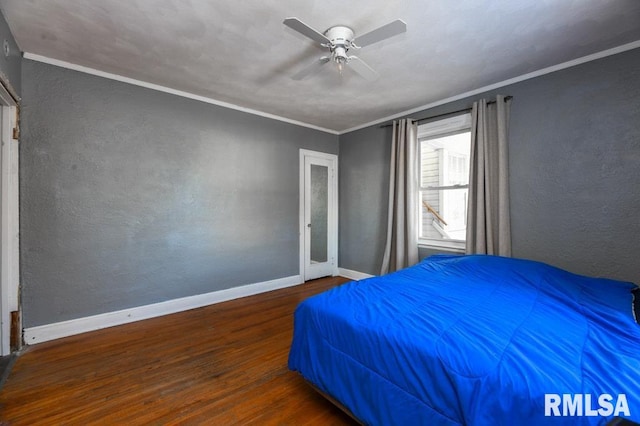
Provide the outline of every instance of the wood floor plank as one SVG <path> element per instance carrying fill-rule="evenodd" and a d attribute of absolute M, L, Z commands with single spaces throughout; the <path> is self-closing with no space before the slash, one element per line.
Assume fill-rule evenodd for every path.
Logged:
<path fill-rule="evenodd" d="M 349 280 L 338 277 L 315 280 L 302 285 L 235 300 L 175 314 L 82 334 L 29 347 L 17 360 L 0 394 L 0 424 L 21 425 L 155 424 L 168 425 L 178 424 L 353 425 L 353 420 L 318 394 L 298 374 L 287 370 L 287 358 L 292 337 L 293 313 L 298 303 L 310 296 Z"/>

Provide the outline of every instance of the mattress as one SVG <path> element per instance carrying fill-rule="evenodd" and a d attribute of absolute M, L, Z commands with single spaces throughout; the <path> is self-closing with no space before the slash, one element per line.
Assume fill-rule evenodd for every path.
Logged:
<path fill-rule="evenodd" d="M 605 424 L 615 416 L 638 420 L 640 416 L 640 329 L 632 314 L 632 283 L 581 276 L 538 262 L 493 256 L 458 256 L 436 255 L 428 258 L 417 265 L 388 275 L 348 283 L 306 300 L 297 307 L 294 317 L 294 334 L 289 357 L 289 368 L 338 401 L 365 424 L 396 425 Z"/>

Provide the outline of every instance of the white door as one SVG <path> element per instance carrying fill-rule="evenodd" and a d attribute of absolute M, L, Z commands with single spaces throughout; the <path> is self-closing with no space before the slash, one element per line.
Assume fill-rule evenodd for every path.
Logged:
<path fill-rule="evenodd" d="M 16 121 L 16 109 L 15 102 L 10 96 L 4 87 L 0 84 L 0 138 L 1 142 L 0 155 L 0 355 L 9 355 L 10 349 L 11 311 L 19 311 L 18 302 L 19 271 L 18 195 L 18 141 L 13 138 L 13 131 Z"/>
<path fill-rule="evenodd" d="M 326 276 L 337 275 L 337 156 L 328 154 L 305 150 L 300 150 L 301 192 L 301 210 L 300 215 L 301 221 L 300 240 L 301 274 L 305 281 Z"/>
<path fill-rule="evenodd" d="M 2 258 L 5 249 L 3 245 L 0 245 L 0 356 L 8 355 L 10 352 L 9 344 L 10 320 L 7 294 L 8 290 L 4 288 L 5 286 L 2 277 L 4 276 L 3 271 Z M 3 170 L 2 153 L 3 149 L 0 149 L 0 187 L 1 189 L 2 178 L 4 175 Z M 4 227 L 0 225 L 0 241 L 4 240 L 3 235 L 5 231 Z M 0 132 L 3 128 L 2 123 L 2 112 L 3 107 L 0 106 Z M 0 198 L 0 212 L 4 211 L 3 210 L 2 205 L 5 201 L 1 195 Z"/>

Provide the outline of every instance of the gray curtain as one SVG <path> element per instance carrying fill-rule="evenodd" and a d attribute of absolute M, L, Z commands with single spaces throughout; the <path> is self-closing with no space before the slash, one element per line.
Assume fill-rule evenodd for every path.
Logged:
<path fill-rule="evenodd" d="M 418 259 L 417 222 L 417 205 L 416 201 L 417 191 L 417 124 L 409 119 L 393 121 L 393 131 L 390 170 L 388 222 L 386 246 L 384 252 L 381 274 L 395 271 L 416 264 Z"/>
<path fill-rule="evenodd" d="M 473 104 L 472 113 L 470 177 L 466 241 L 466 254 L 491 254 L 505 256 L 511 256 L 511 244 L 508 165 L 508 130 L 510 98 L 498 95 L 495 102 L 479 101 Z"/>

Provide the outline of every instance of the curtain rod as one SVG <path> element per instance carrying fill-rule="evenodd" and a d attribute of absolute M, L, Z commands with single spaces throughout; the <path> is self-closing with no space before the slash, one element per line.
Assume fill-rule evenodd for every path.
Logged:
<path fill-rule="evenodd" d="M 438 115 L 421 118 L 413 121 L 418 123 L 422 121 L 429 120 L 451 116 L 471 111 L 473 109 L 471 107 L 465 108 L 460 110 L 444 113 Z M 380 128 L 390 127 L 394 125 L 392 123 L 390 124 L 381 125 Z M 505 96 L 503 101 L 507 101 L 513 98 L 513 96 Z M 496 100 L 492 100 L 487 102 L 487 104 L 492 104 L 498 102 Z"/>

